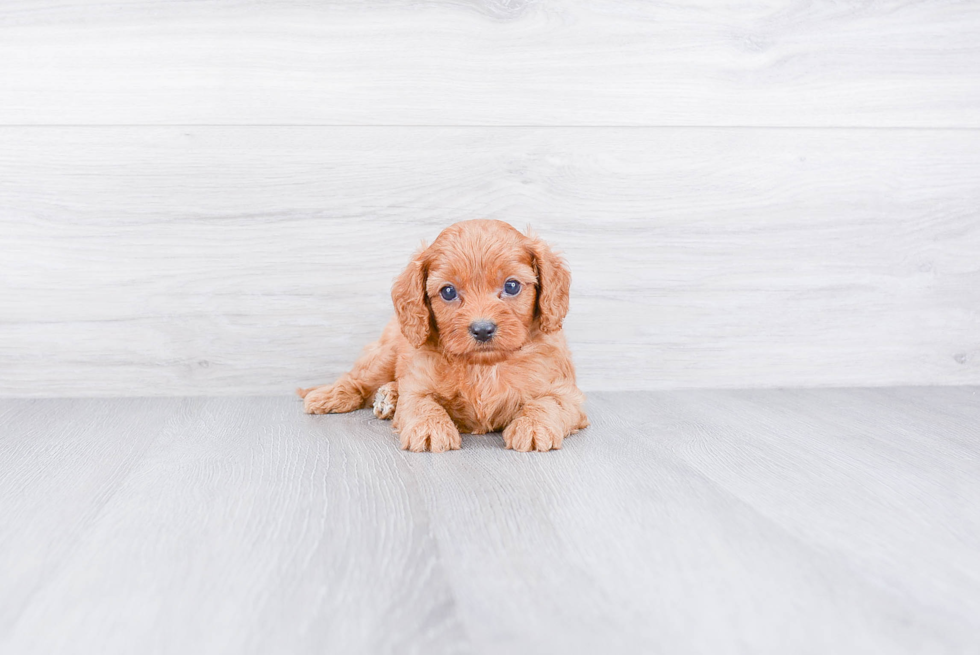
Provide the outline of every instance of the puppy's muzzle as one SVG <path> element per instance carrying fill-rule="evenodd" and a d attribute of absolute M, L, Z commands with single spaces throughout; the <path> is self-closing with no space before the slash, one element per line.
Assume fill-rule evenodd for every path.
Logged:
<path fill-rule="evenodd" d="M 480 320 L 472 323 L 469 327 L 469 331 L 475 340 L 482 343 L 490 341 L 494 336 L 498 326 L 493 321 L 485 320 Z"/>

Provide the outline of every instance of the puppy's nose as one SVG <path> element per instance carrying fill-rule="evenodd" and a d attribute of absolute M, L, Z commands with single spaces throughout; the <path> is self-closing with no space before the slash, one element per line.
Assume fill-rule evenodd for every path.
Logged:
<path fill-rule="evenodd" d="M 486 342 L 493 338 L 497 328 L 497 326 L 493 321 L 485 320 L 474 321 L 469 327 L 469 330 L 474 339 L 480 342 Z"/>

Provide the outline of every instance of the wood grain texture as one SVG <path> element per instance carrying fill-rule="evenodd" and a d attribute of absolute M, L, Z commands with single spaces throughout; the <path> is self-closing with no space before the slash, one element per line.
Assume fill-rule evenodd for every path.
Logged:
<path fill-rule="evenodd" d="M 474 643 L 488 644 L 487 652 L 873 652 L 960 652 L 980 635 L 980 531 L 980 510 L 970 501 L 980 470 L 977 390 L 912 390 L 920 401 L 914 411 L 902 411 L 903 400 L 886 391 L 838 390 L 593 394 L 589 411 L 594 427 L 569 441 L 568 459 L 511 461 L 490 442 L 490 463 L 439 459 L 411 460 L 424 483 L 432 524 Z M 963 601 L 954 608 L 945 603 L 951 596 Z M 957 405 L 955 417 L 946 413 L 946 404 Z M 509 598 L 503 603 L 489 589 Z"/>
<path fill-rule="evenodd" d="M 1 616 L 15 617 L 0 627 L 0 645 L 12 652 L 131 652 L 134 647 L 146 652 L 430 653 L 459 651 L 466 645 L 416 488 L 402 460 L 393 457 L 387 426 L 362 413 L 327 424 L 304 419 L 298 405 L 286 399 L 112 400 L 89 404 L 42 400 L 27 406 L 0 404 L 6 411 L 33 415 L 34 423 L 16 423 L 3 440 L 4 485 L 21 491 L 1 497 L 0 512 L 5 518 L 0 529 L 6 566 L 33 594 L 3 595 Z M 78 477 L 109 477 L 114 458 L 98 454 L 108 449 L 133 450 L 133 442 L 142 444 L 142 459 L 107 491 L 101 493 L 71 484 Z M 95 453 L 51 470 L 51 456 L 33 446 L 38 433 L 48 442 L 74 442 L 78 431 L 97 446 Z M 80 529 L 76 521 L 55 521 L 71 511 L 58 501 L 71 492 L 71 505 L 97 505 L 99 520 Z M 79 425 L 70 420 L 76 409 L 101 417 L 102 424 Z M 48 480 L 65 484 L 63 493 L 51 495 Z M 57 553 L 46 547 L 49 542 L 71 544 Z M 159 414 L 168 414 L 169 429 L 160 431 Z"/>
<path fill-rule="evenodd" d="M 89 530 L 99 513 L 147 450 L 162 433 L 178 428 L 170 415 L 182 402 L 164 404 L 135 400 L 126 403 L 125 411 L 112 411 L 111 403 L 76 402 L 0 404 L 0 499 L 0 587 L 4 601 L 0 605 L 0 633 L 7 634 L 30 598 L 53 576 L 78 545 L 78 539 Z M 107 433 L 116 435 L 115 439 L 106 440 Z"/>
<path fill-rule="evenodd" d="M 464 128 L 5 128 L 0 134 L 0 395 L 80 396 L 285 393 L 297 385 L 327 382 L 349 366 L 362 346 L 377 336 L 391 312 L 388 289 L 418 243 L 454 221 L 487 216 L 534 228 L 565 252 L 574 274 L 572 308 L 566 327 L 585 389 L 941 384 L 980 383 L 980 132 L 929 130 L 583 129 Z"/>
<path fill-rule="evenodd" d="M 464 437 L 463 450 L 435 456 L 401 452 L 387 424 L 365 413 L 312 417 L 304 415 L 296 398 L 0 400 L 0 518 L 0 648 L 17 653 L 351 652 L 406 653 L 670 652 L 675 653 L 965 653 L 980 641 L 980 482 L 980 388 L 937 388 L 638 392 L 591 394 L 588 407 L 593 426 L 566 441 L 563 450 L 543 455 L 506 452 L 499 434 Z"/>
<path fill-rule="evenodd" d="M 741 3 L 529 0 L 337 2 L 265 1 L 119 3 L 40 0 L 7 0 L 0 8 L 0 124 L 272 124 L 385 125 L 679 125 L 980 127 L 980 40 L 980 6 L 971 2 L 808 2 L 761 0 Z"/>

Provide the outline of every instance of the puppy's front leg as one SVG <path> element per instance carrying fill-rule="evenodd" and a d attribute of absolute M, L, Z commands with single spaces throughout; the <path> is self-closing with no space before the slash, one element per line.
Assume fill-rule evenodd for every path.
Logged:
<path fill-rule="evenodd" d="M 436 452 L 459 449 L 461 445 L 460 433 L 444 408 L 435 401 L 431 396 L 401 393 L 399 396 L 394 419 L 394 427 L 400 436 L 401 448 L 417 452 L 429 450 Z"/>
<path fill-rule="evenodd" d="M 579 403 L 571 398 L 556 396 L 544 396 L 525 403 L 518 415 L 503 431 L 506 448 L 524 452 L 535 450 L 543 452 L 553 449 L 560 449 L 564 438 L 589 424 L 585 415 L 579 408 Z"/>

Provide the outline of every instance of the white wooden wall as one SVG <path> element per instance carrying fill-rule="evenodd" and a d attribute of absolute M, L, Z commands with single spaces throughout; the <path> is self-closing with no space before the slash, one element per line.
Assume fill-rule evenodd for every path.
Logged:
<path fill-rule="evenodd" d="M 0 5 L 0 395 L 276 394 L 335 377 L 380 330 L 390 313 L 389 284 L 418 243 L 456 220 L 486 216 L 533 227 L 564 251 L 573 268 L 573 301 L 567 329 L 585 389 L 980 383 L 980 2 L 696 2 L 461 0 L 457 1 L 105 3 L 70 0 L 8 0 Z"/>

